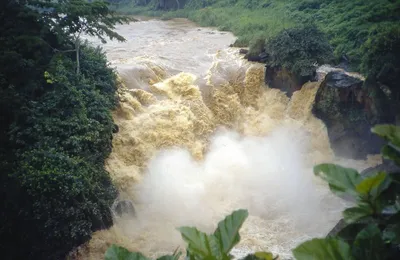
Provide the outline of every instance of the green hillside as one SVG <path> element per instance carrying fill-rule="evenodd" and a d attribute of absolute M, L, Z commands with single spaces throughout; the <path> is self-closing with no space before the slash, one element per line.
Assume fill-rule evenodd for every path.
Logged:
<path fill-rule="evenodd" d="M 353 69 L 366 73 L 374 68 L 374 64 L 371 64 L 371 59 L 376 60 L 375 56 L 383 57 L 388 52 L 394 52 L 398 55 L 400 32 L 400 0 L 354 0 L 350 1 L 332 0 L 189 0 L 180 2 L 181 9 L 177 10 L 177 0 L 166 0 L 164 8 L 162 5 L 163 1 L 157 0 L 147 1 L 129 1 L 119 2 L 118 11 L 129 14 L 143 14 L 153 16 L 159 16 L 163 18 L 182 17 L 188 18 L 203 26 L 215 26 L 222 30 L 232 31 L 238 38 L 235 44 L 237 46 L 255 45 L 258 39 L 270 39 L 284 29 L 313 23 L 327 35 L 330 43 L 334 49 L 337 63 L 343 55 L 350 61 Z M 378 43 L 383 39 L 388 44 L 382 43 Z M 379 45 L 380 50 L 373 50 Z"/>

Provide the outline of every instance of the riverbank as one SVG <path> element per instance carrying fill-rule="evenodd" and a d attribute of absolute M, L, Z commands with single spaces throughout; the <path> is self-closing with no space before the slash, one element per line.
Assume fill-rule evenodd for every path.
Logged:
<path fill-rule="evenodd" d="M 385 32 L 390 32 L 391 28 L 399 26 L 400 3 L 388 1 L 365 1 L 357 0 L 349 2 L 342 2 L 318 0 L 308 1 L 276 1 L 272 0 L 256 1 L 243 0 L 231 1 L 219 0 L 207 2 L 200 6 L 196 1 L 190 0 L 182 4 L 180 9 L 176 10 L 176 2 L 167 2 L 163 8 L 169 11 L 163 11 L 158 3 L 151 1 L 143 6 L 130 4 L 120 5 L 117 9 L 120 13 L 131 14 L 137 14 L 160 17 L 162 19 L 179 18 L 187 18 L 202 26 L 208 26 L 217 27 L 221 30 L 232 31 L 238 38 L 234 46 L 238 47 L 255 45 L 258 40 L 270 39 L 277 35 L 282 30 L 312 23 L 326 34 L 333 48 L 337 62 L 346 61 L 351 69 L 366 74 L 370 69 L 367 63 L 369 59 L 374 54 L 364 48 L 368 47 L 372 51 L 374 44 L 373 40 L 378 37 L 383 39 Z"/>
<path fill-rule="evenodd" d="M 235 47 L 245 47 L 256 43 L 257 39 L 264 39 L 273 37 L 283 29 L 292 27 L 296 24 L 289 16 L 282 16 L 284 5 L 281 5 L 279 13 L 274 9 L 263 9 L 259 10 L 243 9 L 235 7 L 231 7 L 192 9 L 188 8 L 177 10 L 163 11 L 159 10 L 155 10 L 150 6 L 141 7 L 135 6 L 124 6 L 117 8 L 117 11 L 123 14 L 136 15 L 142 15 L 152 17 L 158 17 L 163 20 L 175 18 L 186 18 L 203 27 L 215 27 L 222 31 L 230 31 L 238 38 L 234 44 Z"/>

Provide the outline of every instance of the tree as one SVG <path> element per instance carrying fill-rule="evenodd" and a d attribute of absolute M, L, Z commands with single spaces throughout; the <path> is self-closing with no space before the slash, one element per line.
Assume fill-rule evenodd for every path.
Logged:
<path fill-rule="evenodd" d="M 122 24 L 133 20 L 125 16 L 118 15 L 113 11 L 108 8 L 109 2 L 100 0 L 96 0 L 92 2 L 88 2 L 83 0 L 57 0 L 55 1 L 44 0 L 32 1 L 30 5 L 42 9 L 42 18 L 49 27 L 51 31 L 55 32 L 59 37 L 59 41 L 62 43 L 72 43 L 73 48 L 65 51 L 72 51 L 76 53 L 76 74 L 80 74 L 80 54 L 81 38 L 82 34 L 98 37 L 104 43 L 106 42 L 106 38 L 112 39 L 116 39 L 119 41 L 125 41 L 125 38 L 114 31 L 116 24 Z"/>
<path fill-rule="evenodd" d="M 277 35 L 278 36 L 266 42 L 266 52 L 268 55 L 267 65 L 274 67 L 279 66 L 285 68 L 294 73 L 300 76 L 307 76 L 312 75 L 317 65 L 322 63 L 329 62 L 333 57 L 332 49 L 323 33 L 314 26 L 307 26 L 305 27 L 295 28 L 284 30 Z"/>
<path fill-rule="evenodd" d="M 117 103 L 115 71 L 107 66 L 106 55 L 99 49 L 82 44 L 75 48 L 75 41 L 79 34 L 87 33 L 104 39 L 115 37 L 113 30 L 115 21 L 104 3 L 89 3 L 82 1 L 54 0 L 50 1 L 16 0 L 0 1 L 0 108 L 0 184 L 0 203 L 0 249 L 3 253 L 2 259 L 63 259 L 70 250 L 88 240 L 94 231 L 112 225 L 112 217 L 110 207 L 116 196 L 116 190 L 104 166 L 104 161 L 111 151 L 113 124 L 111 112 Z M 79 55 L 77 67 L 75 52 Z M 63 24 L 56 24 L 64 18 Z"/>

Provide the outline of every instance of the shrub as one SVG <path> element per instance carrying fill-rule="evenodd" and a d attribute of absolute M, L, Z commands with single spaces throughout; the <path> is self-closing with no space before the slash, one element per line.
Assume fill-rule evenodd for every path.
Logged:
<path fill-rule="evenodd" d="M 332 53 L 332 49 L 330 46 L 323 33 L 314 26 L 306 26 L 308 27 L 295 28 L 284 30 L 272 39 L 266 42 L 266 52 L 269 57 L 266 64 L 272 67 L 282 67 L 300 76 L 307 76 L 312 75 L 315 70 L 316 64 L 322 64 L 328 62 L 333 58 Z"/>
<path fill-rule="evenodd" d="M 392 25 L 382 26 L 384 25 L 375 27 L 370 33 L 368 39 L 362 46 L 362 52 L 364 53 L 361 66 L 363 71 L 368 71 L 372 77 L 376 78 L 384 84 L 388 85 L 391 89 L 395 97 L 399 100 L 400 87 L 397 85 L 400 81 L 400 26 Z"/>
<path fill-rule="evenodd" d="M 42 149 L 25 152 L 22 157 L 21 169 L 13 177 L 19 182 L 19 201 L 15 201 L 21 209 L 18 217 L 19 223 L 17 223 L 24 234 L 19 240 L 19 246 L 23 255 L 38 259 L 60 259 L 74 247 L 90 239 L 92 232 L 98 229 L 109 227 L 112 223 L 112 219 L 109 207 L 115 198 L 116 192 L 111 183 L 108 173 L 100 166 L 92 165 L 83 159 L 70 157 L 63 153 L 51 149 L 47 150 Z"/>

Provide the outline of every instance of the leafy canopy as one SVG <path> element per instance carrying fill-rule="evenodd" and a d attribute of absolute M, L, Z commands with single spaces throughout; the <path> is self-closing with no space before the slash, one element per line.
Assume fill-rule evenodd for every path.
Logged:
<path fill-rule="evenodd" d="M 43 9 L 41 13 L 43 21 L 58 35 L 61 41 L 71 40 L 75 41 L 82 33 L 89 35 L 98 37 L 104 42 L 106 42 L 106 38 L 115 39 L 121 41 L 125 41 L 125 38 L 114 31 L 116 24 L 122 24 L 131 21 L 132 19 L 117 14 L 109 8 L 109 4 L 107 1 L 97 0 L 90 2 L 83 0 L 57 0 L 53 1 L 47 0 L 30 1 L 30 5 Z"/>
<path fill-rule="evenodd" d="M 95 230 L 109 227 L 112 223 L 110 207 L 116 197 L 117 193 L 104 166 L 104 161 L 111 151 L 112 132 L 114 125 L 110 111 L 116 106 L 116 74 L 109 66 L 103 51 L 80 42 L 78 33 L 88 33 L 100 37 L 112 36 L 113 24 L 113 14 L 108 10 L 106 2 L 62 1 L 5 0 L 0 2 L 0 50 L 0 64 L 2 68 L 0 75 L 0 109 L 8 112 L 0 114 L 0 192 L 3 196 L 0 202 L 0 241 L 4 259 L 63 259 L 69 251 L 88 240 Z M 76 75 L 76 61 L 80 61 L 80 76 Z M 74 38 L 79 42 L 79 49 L 75 48 Z M 74 51 L 81 56 L 77 60 Z"/>
<path fill-rule="evenodd" d="M 267 65 L 274 67 L 283 67 L 296 74 L 302 76 L 307 76 L 312 75 L 315 70 L 317 65 L 331 61 L 333 57 L 333 52 L 324 34 L 314 26 L 307 26 L 305 27 L 288 29 L 281 32 L 275 37 L 266 42 L 266 52 L 268 55 Z"/>

